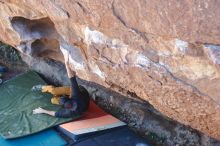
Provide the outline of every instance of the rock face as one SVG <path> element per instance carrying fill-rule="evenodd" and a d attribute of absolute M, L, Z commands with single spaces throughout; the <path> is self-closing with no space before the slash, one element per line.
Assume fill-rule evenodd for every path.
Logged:
<path fill-rule="evenodd" d="M 49 58 L 64 62 L 63 56 L 69 55 L 73 71 L 76 70 L 79 77 L 86 80 L 91 81 L 125 94 L 135 95 L 147 101 L 164 114 L 184 124 L 192 127 L 220 140 L 220 44 L 220 5 L 220 1 L 192 0 L 184 0 L 180 1 L 176 0 L 106 0 L 37 0 L 0 0 L 0 40 L 13 46 L 19 50 L 22 54 L 28 58 Z"/>

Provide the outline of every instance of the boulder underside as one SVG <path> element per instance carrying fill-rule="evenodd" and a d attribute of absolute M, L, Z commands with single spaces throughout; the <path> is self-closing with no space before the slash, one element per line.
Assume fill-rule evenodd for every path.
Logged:
<path fill-rule="evenodd" d="M 48 58 L 63 62 L 64 60 L 63 56 L 69 56 L 72 69 L 76 71 L 78 76 L 85 80 L 94 82 L 118 92 L 137 96 L 147 101 L 161 112 L 173 119 L 207 134 L 215 138 L 220 139 L 220 66 L 220 35 L 220 1 L 209 1 L 209 2 L 197 0 L 191 1 L 185 0 L 181 1 L 175 0 L 157 0 L 153 1 L 147 0 L 70 0 L 58 0 L 54 1 L 48 0 L 0 0 L 0 40 L 11 45 L 21 52 L 27 58 Z M 30 66 L 33 64 L 26 59 Z"/>

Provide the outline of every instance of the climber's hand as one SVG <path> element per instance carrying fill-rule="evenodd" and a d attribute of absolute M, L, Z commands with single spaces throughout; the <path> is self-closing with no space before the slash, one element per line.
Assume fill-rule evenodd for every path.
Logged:
<path fill-rule="evenodd" d="M 33 110 L 33 114 L 47 114 L 51 116 L 55 116 L 55 111 L 50 111 L 43 109 L 40 107 L 36 108 L 38 109 Z"/>
<path fill-rule="evenodd" d="M 76 75 L 76 72 L 71 70 L 70 61 L 70 55 L 68 51 L 68 50 L 65 49 L 61 47 L 62 48 L 60 48 L 63 54 L 66 68 L 69 79 L 70 78 Z"/>
<path fill-rule="evenodd" d="M 69 54 L 65 61 L 65 64 L 68 76 L 70 78 L 76 75 L 76 72 L 72 70 L 71 69 L 70 63 L 69 60 Z"/>
<path fill-rule="evenodd" d="M 45 113 L 45 110 L 40 107 L 38 107 L 38 108 L 33 110 L 33 114 L 41 114 Z"/>
<path fill-rule="evenodd" d="M 65 49 L 61 47 L 60 49 L 64 57 L 65 65 L 68 60 L 69 62 L 69 54 L 68 50 Z"/>

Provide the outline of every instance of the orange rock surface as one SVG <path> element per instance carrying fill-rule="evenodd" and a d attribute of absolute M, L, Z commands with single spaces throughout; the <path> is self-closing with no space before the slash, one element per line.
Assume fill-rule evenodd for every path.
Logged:
<path fill-rule="evenodd" d="M 157 109 L 169 117 L 218 139 L 220 138 L 220 45 L 220 1 L 183 0 L 93 0 L 0 0 L 0 40 L 15 47 L 18 50 L 26 57 L 37 58 L 41 57 L 64 61 L 63 55 L 69 55 L 72 67 L 77 73 L 80 78 L 100 84 L 119 92 L 123 90 L 136 95 L 152 104 Z M 64 50 L 62 54 L 61 49 Z"/>

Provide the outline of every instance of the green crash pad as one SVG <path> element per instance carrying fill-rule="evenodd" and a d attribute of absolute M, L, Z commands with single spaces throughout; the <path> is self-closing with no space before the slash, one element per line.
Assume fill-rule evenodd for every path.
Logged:
<path fill-rule="evenodd" d="M 60 124 L 66 122 L 70 121 L 74 119 L 79 118 L 79 114 L 72 118 L 58 118 L 43 114 L 32 114 L 33 109 L 40 107 L 50 110 L 56 111 L 61 108 L 60 106 L 51 104 L 50 100 L 52 96 L 51 94 L 36 92 L 31 91 L 31 89 L 34 85 L 43 84 L 47 84 L 34 72 L 30 71 L 30 72 L 25 73 L 5 82 L 4 84 L 0 85 L 0 134 L 3 138 L 7 139 L 16 138 L 32 134 L 43 130 Z"/>
<path fill-rule="evenodd" d="M 56 131 L 52 129 L 48 129 L 38 133 L 27 136 L 21 138 L 11 139 L 7 139 L 7 140 L 0 137 L 0 146 L 64 146 L 66 145 L 66 141 L 61 138 L 56 132 Z"/>

